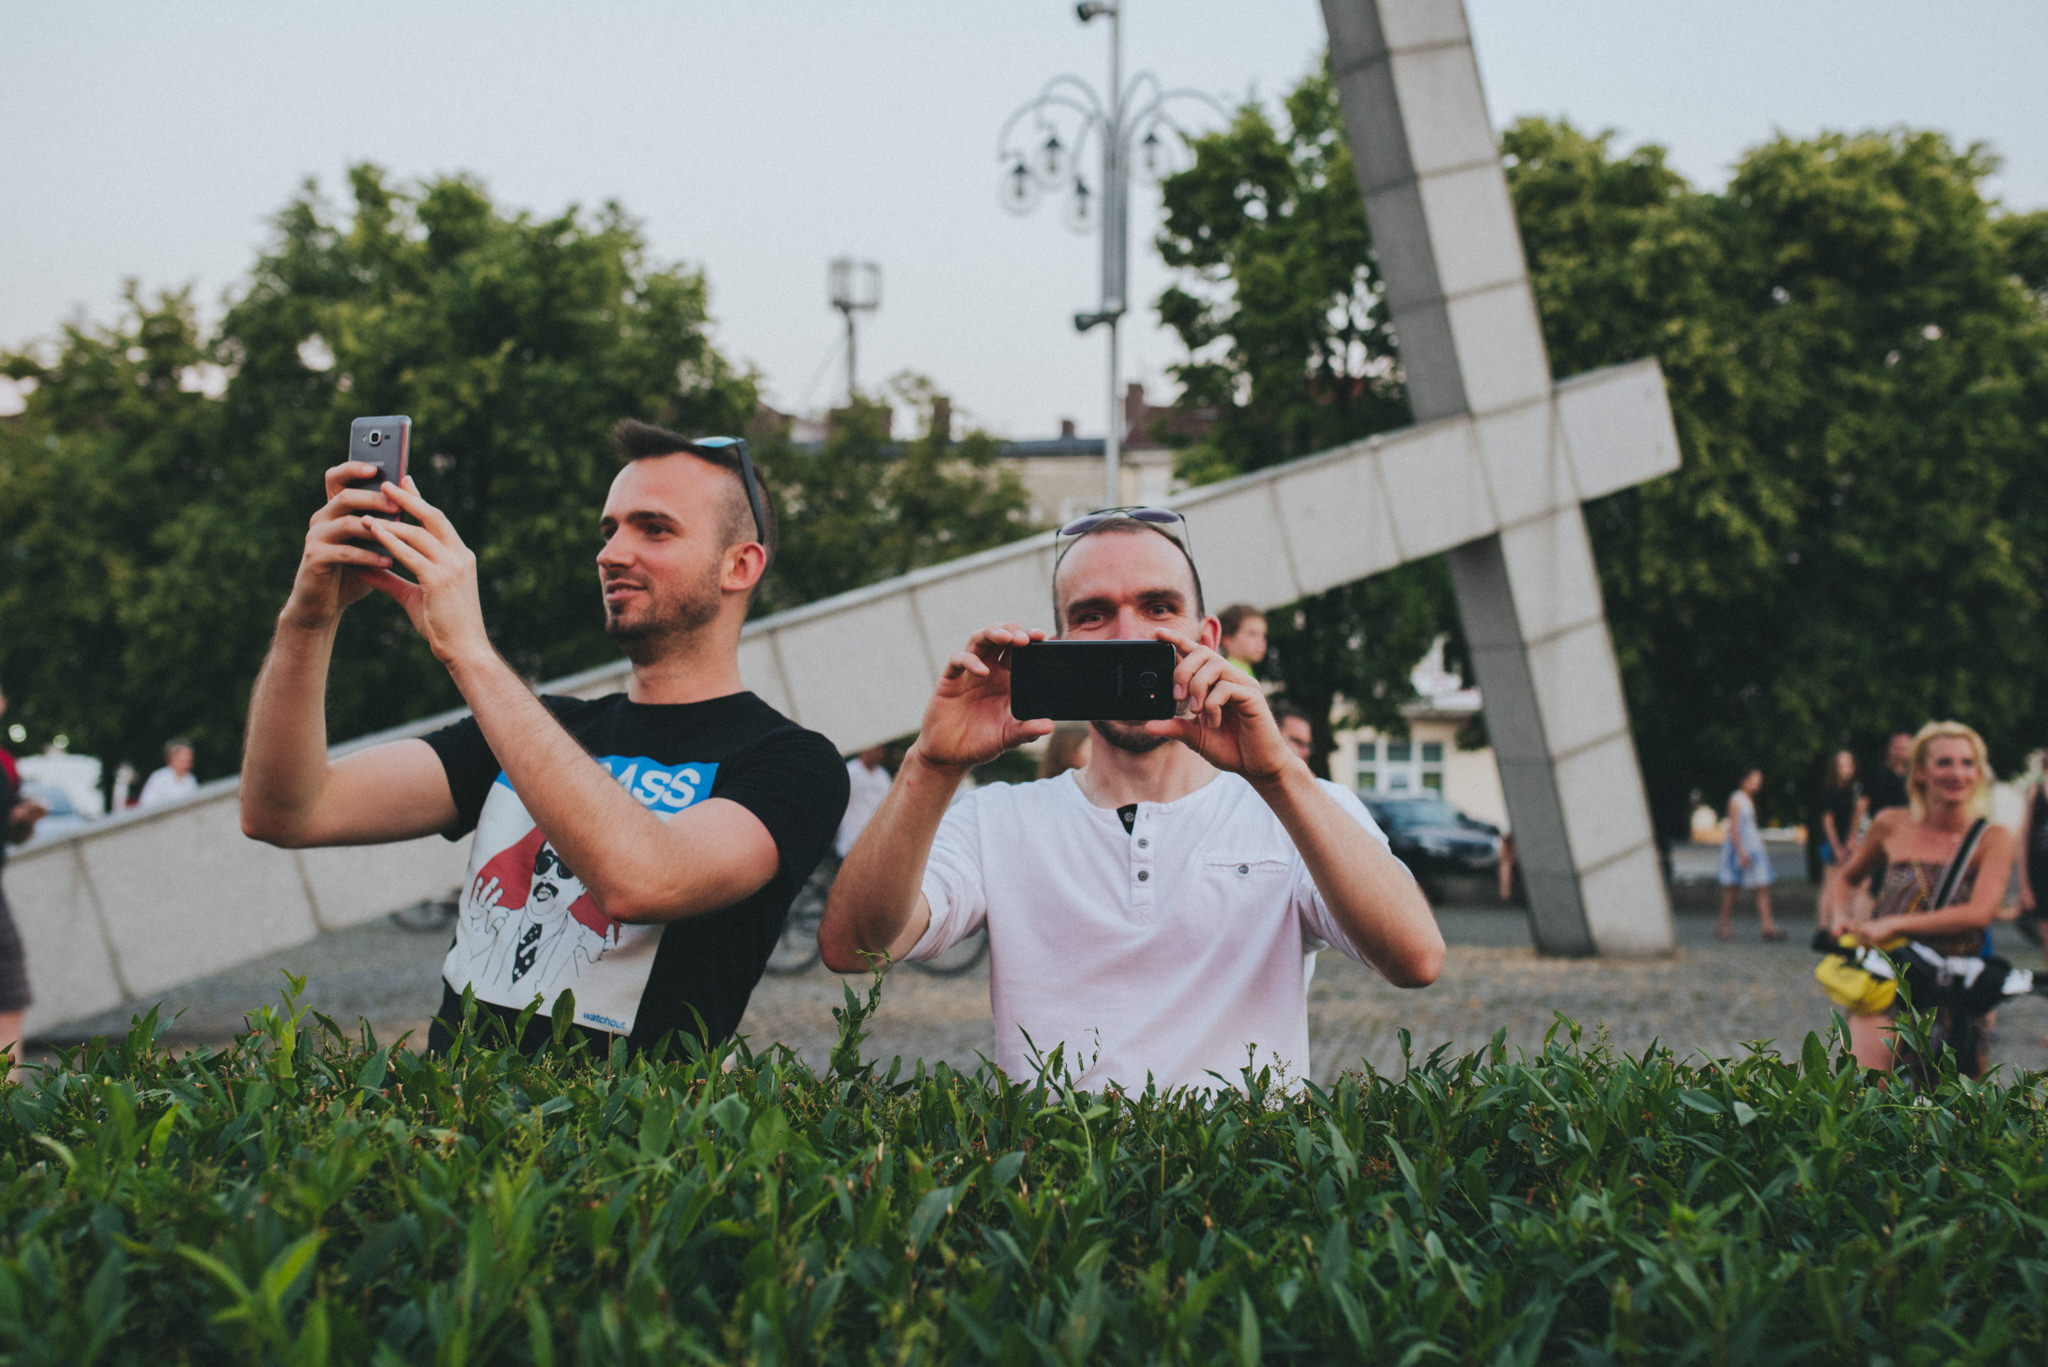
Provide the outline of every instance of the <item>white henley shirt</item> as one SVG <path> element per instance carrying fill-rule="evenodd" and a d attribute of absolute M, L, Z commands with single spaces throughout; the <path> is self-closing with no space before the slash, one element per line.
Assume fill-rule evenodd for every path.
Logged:
<path fill-rule="evenodd" d="M 937 832 L 922 884 L 933 919 L 908 958 L 931 958 L 985 925 L 990 941 L 990 991 L 998 1065 L 1012 1077 L 1027 1077 L 1060 1044 L 1075 1087 L 1142 1089 L 1149 1076 L 1160 1088 L 1238 1086 L 1244 1066 L 1273 1066 L 1297 1083 L 1310 1071 L 1306 997 L 1316 952 L 1327 945 L 1363 961 L 1336 923 L 1283 825 L 1245 779 L 1222 772 L 1196 791 L 1170 803 L 1140 803 L 1129 834 L 1115 810 L 1090 804 L 1072 771 L 1048 780 L 981 788 L 949 809 Z M 1353 792 L 1319 779 L 1338 804 L 1384 845 L 1386 838 Z"/>

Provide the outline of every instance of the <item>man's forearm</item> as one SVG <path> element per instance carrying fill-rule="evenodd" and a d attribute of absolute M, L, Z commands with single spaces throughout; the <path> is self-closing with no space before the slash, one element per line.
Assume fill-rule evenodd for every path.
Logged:
<path fill-rule="evenodd" d="M 938 828 L 964 774 L 961 770 L 927 763 L 914 744 L 890 789 L 845 860 L 834 881 L 819 935 L 825 962 L 837 971 L 852 972 L 864 968 L 863 954 L 899 949 L 918 907 L 924 872 Z"/>
<path fill-rule="evenodd" d="M 678 881 L 703 863 L 668 857 L 673 830 L 639 803 L 578 743 L 502 657 L 493 652 L 450 664 L 450 671 L 493 753 L 536 824 L 608 915 L 623 921 L 656 920 L 704 910 Z"/>
<path fill-rule="evenodd" d="M 1304 764 L 1286 767 L 1274 781 L 1255 785 L 1287 831 L 1331 913 L 1356 947 L 1389 981 L 1401 986 L 1427 986 L 1441 970 L 1445 944 L 1427 903 L 1406 867 L 1317 783 Z"/>
<path fill-rule="evenodd" d="M 337 623 L 307 628 L 282 617 L 251 694 L 239 793 L 244 833 L 259 839 L 287 843 L 315 805 L 327 774 L 327 751 L 324 701 Z"/>

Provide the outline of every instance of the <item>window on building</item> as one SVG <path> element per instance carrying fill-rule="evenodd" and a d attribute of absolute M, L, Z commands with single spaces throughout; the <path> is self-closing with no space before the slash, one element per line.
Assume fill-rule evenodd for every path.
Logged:
<path fill-rule="evenodd" d="M 1363 792 L 1410 792 L 1418 790 L 1443 791 L 1445 776 L 1445 742 L 1438 740 L 1415 741 L 1410 738 L 1377 738 L 1358 742 L 1355 748 L 1357 788 Z"/>

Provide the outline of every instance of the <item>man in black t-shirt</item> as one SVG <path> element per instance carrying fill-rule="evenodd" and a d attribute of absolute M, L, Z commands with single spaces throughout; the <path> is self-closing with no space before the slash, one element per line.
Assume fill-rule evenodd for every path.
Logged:
<path fill-rule="evenodd" d="M 560 993 L 573 991 L 577 1025 L 601 1037 L 624 1036 L 636 1050 L 680 1029 L 716 1043 L 735 1031 L 792 899 L 832 841 L 848 789 L 837 749 L 743 690 L 736 657 L 741 625 L 776 546 L 774 514 L 740 441 L 694 440 L 629 420 L 612 434 L 624 464 L 605 502 L 597 560 L 607 629 L 634 666 L 628 691 L 595 700 L 536 698 L 488 642 L 478 602 L 475 559 L 448 520 L 413 484 L 349 488 L 377 467 L 351 461 L 326 472 L 327 503 L 313 519 L 298 574 L 252 698 L 241 797 L 244 830 L 279 846 L 354 844 L 475 832 L 431 1047 L 446 1047 L 464 988 L 507 1024 L 535 1002 L 542 1010 L 523 1044 L 538 1042 Z M 398 602 L 470 704 L 472 716 L 423 738 L 382 744 L 330 763 L 325 753 L 324 689 L 339 614 L 374 589 Z"/>
<path fill-rule="evenodd" d="M 1893 807 L 1907 807 L 1911 800 L 1906 780 L 1912 759 L 1913 735 L 1899 731 L 1889 738 L 1885 765 L 1878 769 L 1864 787 L 1868 798 L 1867 817 L 1872 820 L 1883 810 Z M 1880 896 L 1888 871 L 1888 863 L 1880 851 L 1868 883 L 1868 890 L 1873 898 Z"/>

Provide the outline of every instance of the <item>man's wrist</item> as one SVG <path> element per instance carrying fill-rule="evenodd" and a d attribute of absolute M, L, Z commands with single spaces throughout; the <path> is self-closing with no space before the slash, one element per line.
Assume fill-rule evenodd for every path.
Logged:
<path fill-rule="evenodd" d="M 301 603 L 297 596 L 293 594 L 280 611 L 277 624 L 279 631 L 310 637 L 332 636 L 338 626 L 340 611 L 323 612 L 316 608 Z"/>
<path fill-rule="evenodd" d="M 526 684 L 486 639 L 482 644 L 452 653 L 443 663 L 457 687 L 471 703 L 474 711 L 475 699 L 471 695 L 471 688 L 494 678 L 511 677 L 524 689 Z"/>
<path fill-rule="evenodd" d="M 971 763 L 954 763 L 935 759 L 923 748 L 921 742 L 914 742 L 906 753 L 902 767 L 927 775 L 932 779 L 956 786 L 975 766 Z"/>
<path fill-rule="evenodd" d="M 1243 775 L 1247 781 L 1269 801 L 1289 793 L 1302 793 L 1314 788 L 1315 778 L 1306 763 L 1290 754 L 1278 771 L 1264 776 Z"/>

